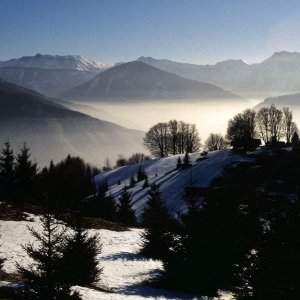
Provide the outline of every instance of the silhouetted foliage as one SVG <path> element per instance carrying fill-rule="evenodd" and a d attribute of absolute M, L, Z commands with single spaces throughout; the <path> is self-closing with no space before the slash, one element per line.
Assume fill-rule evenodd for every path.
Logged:
<path fill-rule="evenodd" d="M 37 190 L 36 192 L 37 172 L 37 164 L 33 162 L 30 158 L 30 148 L 24 143 L 22 148 L 20 148 L 20 152 L 17 154 L 15 168 L 15 197 L 14 202 L 20 204 L 27 202 L 31 202 L 36 200 L 36 196 Z"/>
<path fill-rule="evenodd" d="M 176 169 L 180 169 L 183 165 L 181 157 L 179 156 L 177 160 Z"/>
<path fill-rule="evenodd" d="M 149 187 L 148 177 L 146 177 L 143 184 L 143 189 L 147 188 L 148 187 Z"/>
<path fill-rule="evenodd" d="M 161 197 L 161 193 L 158 186 L 154 182 L 151 186 L 147 203 L 141 217 L 141 225 L 145 227 L 145 231 L 141 234 L 142 242 L 142 247 L 140 251 L 141 254 L 157 259 L 161 259 L 168 256 L 173 239 L 172 232 L 171 230 L 173 221 L 171 216 L 167 209 L 162 202 Z"/>
<path fill-rule="evenodd" d="M 147 177 L 147 175 L 144 170 L 140 165 L 137 173 L 137 182 L 139 182 L 145 180 Z"/>
<path fill-rule="evenodd" d="M 1 149 L 0 160 L 0 200 L 2 201 L 9 202 L 13 199 L 13 195 L 15 190 L 15 169 L 14 171 L 15 163 L 15 158 L 9 142 L 10 141 L 6 141 L 4 144 L 3 148 Z"/>
<path fill-rule="evenodd" d="M 300 144 L 300 141 L 299 136 L 296 130 L 293 134 L 292 139 L 291 137 L 291 142 L 293 146 L 296 146 Z"/>
<path fill-rule="evenodd" d="M 132 188 L 136 185 L 136 182 L 134 177 L 133 174 L 130 178 L 130 180 L 129 187 Z"/>
<path fill-rule="evenodd" d="M 82 206 L 82 212 L 85 216 L 97 218 L 101 218 L 110 221 L 116 221 L 117 219 L 117 208 L 115 202 L 115 201 L 112 195 L 107 195 L 107 193 L 100 190 L 98 193 L 85 199 Z"/>
<path fill-rule="evenodd" d="M 101 252 L 101 246 L 100 237 L 97 235 L 89 235 L 88 231 L 82 227 L 82 223 L 80 215 L 78 215 L 74 224 L 72 224 L 73 233 L 66 236 L 62 251 L 62 272 L 61 274 L 62 278 L 67 284 L 84 286 L 92 284 L 99 281 L 102 269 L 98 265 L 97 257 Z"/>
<path fill-rule="evenodd" d="M 126 187 L 124 187 L 119 198 L 118 213 L 117 211 L 118 221 L 121 223 L 128 226 L 135 226 L 137 222 L 134 209 L 132 207 L 132 193 L 128 191 Z"/>
<path fill-rule="evenodd" d="M 211 133 L 208 137 L 205 142 L 205 149 L 208 151 L 223 150 L 227 148 L 228 148 L 228 143 L 224 137 L 220 134 L 215 134 Z"/>
<path fill-rule="evenodd" d="M 87 196 L 95 193 L 95 185 L 93 179 L 93 172 L 91 167 L 83 161 L 85 160 L 78 157 L 71 157 L 69 154 L 66 159 L 55 165 L 51 164 L 47 170 L 41 174 L 41 178 L 43 189 L 54 206 L 60 209 L 73 209 L 78 210 L 81 206 L 82 200 Z"/>
<path fill-rule="evenodd" d="M 39 242 L 39 246 L 34 247 L 33 242 L 23 247 L 30 258 L 34 260 L 33 264 L 27 268 L 17 265 L 18 271 L 29 283 L 27 287 L 24 287 L 23 293 L 25 299 L 41 299 L 45 300 L 62 299 L 80 299 L 78 295 L 71 295 L 70 284 L 63 281 L 62 276 L 62 247 L 65 236 L 63 230 L 51 214 L 47 213 L 41 218 L 43 229 L 42 234 L 31 228 L 29 229 L 34 238 Z"/>
<path fill-rule="evenodd" d="M 185 168 L 187 168 L 191 166 L 190 161 L 189 153 L 187 151 L 184 156 L 182 167 Z"/>
<path fill-rule="evenodd" d="M 186 123 L 182 121 L 172 120 L 167 123 L 159 123 L 151 127 L 146 134 L 144 139 L 144 143 L 154 157 L 165 157 L 169 154 L 181 154 L 186 152 L 190 152 L 190 153 L 198 151 L 201 145 L 199 135 L 197 130 L 195 124 Z"/>

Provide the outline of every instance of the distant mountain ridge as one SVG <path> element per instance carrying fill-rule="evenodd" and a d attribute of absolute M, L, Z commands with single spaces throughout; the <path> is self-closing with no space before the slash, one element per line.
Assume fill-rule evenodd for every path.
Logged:
<path fill-rule="evenodd" d="M 166 71 L 191 79 L 209 83 L 216 85 L 245 97 L 252 98 L 264 98 L 270 96 L 277 96 L 283 94 L 300 92 L 300 53 L 294 52 L 280 51 L 282 52 L 276 52 L 269 58 L 259 63 L 249 64 L 241 60 L 228 60 L 211 65 L 198 65 L 176 62 L 164 59 L 156 59 L 149 57 L 140 57 L 138 60 L 160 69 Z"/>
<path fill-rule="evenodd" d="M 165 99 L 172 100 L 182 100 L 191 99 L 202 100 L 206 99 L 227 100 L 245 101 L 246 100 L 230 92 L 211 84 L 188 79 L 159 69 L 139 61 L 134 61 L 115 66 L 99 74 L 91 80 L 60 95 L 64 99 L 76 100 L 83 101 L 87 100 L 94 101 L 113 101 L 136 100 L 161 100 Z"/>
<path fill-rule="evenodd" d="M 292 109 L 299 109 L 300 107 L 300 93 L 295 93 L 297 94 L 291 94 L 283 95 L 276 97 L 269 97 L 265 99 L 261 102 L 257 104 L 254 108 L 255 109 L 259 109 L 263 107 L 267 107 L 273 104 L 278 107 L 280 108 L 285 107 L 289 107 Z"/>
<path fill-rule="evenodd" d="M 48 96 L 54 97 L 66 90 L 81 84 L 93 78 L 97 74 L 110 67 L 108 64 L 102 63 L 76 55 L 58 56 L 60 55 L 44 55 L 38 54 L 34 56 L 26 56 L 16 59 L 0 62 L 0 77 L 7 81 L 39 92 Z"/>
<path fill-rule="evenodd" d="M 37 54 L 34 56 L 24 56 L 20 58 L 0 62 L 0 67 L 10 67 L 27 68 L 50 69 L 59 69 L 70 70 L 85 71 L 97 73 L 102 70 L 110 67 L 110 65 L 103 63 L 78 55 L 68 55 L 64 56 L 58 55 L 47 55 Z"/>
<path fill-rule="evenodd" d="M 17 151 L 23 142 L 27 142 L 31 147 L 32 154 L 41 166 L 49 163 L 51 159 L 58 161 L 66 157 L 68 154 L 80 156 L 87 161 L 99 166 L 103 165 L 107 156 L 113 161 L 117 158 L 119 153 L 126 155 L 130 155 L 134 152 L 144 152 L 145 150 L 142 144 L 142 140 L 144 133 L 140 131 L 128 129 L 113 123 L 93 118 L 89 116 L 69 109 L 36 92 L 20 87 L 0 79 L 0 144 L 9 139 Z"/>

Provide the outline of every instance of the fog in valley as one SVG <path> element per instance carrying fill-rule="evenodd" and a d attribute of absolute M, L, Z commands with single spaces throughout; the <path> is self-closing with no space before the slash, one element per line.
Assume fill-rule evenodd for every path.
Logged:
<path fill-rule="evenodd" d="M 236 100 L 232 102 L 226 101 L 219 102 L 210 100 L 205 102 L 188 101 L 184 102 L 173 101 L 163 101 L 159 102 L 157 101 L 144 103 L 140 102 L 112 103 L 96 103 L 94 102 L 71 105 L 72 108 L 100 119 L 113 122 L 128 128 L 146 131 L 153 125 L 159 122 L 165 122 L 174 119 L 180 120 L 196 124 L 200 136 L 202 141 L 212 132 L 225 134 L 228 120 L 237 113 L 248 107 L 253 107 L 255 102 L 249 102 L 247 106 L 244 102 L 239 104 Z"/>

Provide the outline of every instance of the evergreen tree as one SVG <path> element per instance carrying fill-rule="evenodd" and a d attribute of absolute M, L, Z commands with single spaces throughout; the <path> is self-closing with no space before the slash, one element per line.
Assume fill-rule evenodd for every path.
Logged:
<path fill-rule="evenodd" d="M 137 173 L 137 182 L 138 182 L 142 181 L 146 179 L 147 175 L 144 170 L 143 170 L 141 166 L 140 166 Z"/>
<path fill-rule="evenodd" d="M 186 152 L 183 160 L 183 168 L 187 168 L 191 166 L 190 162 L 190 158 L 188 152 Z"/>
<path fill-rule="evenodd" d="M 148 186 L 149 188 L 148 175 L 145 179 L 145 180 L 143 184 L 143 189 L 147 188 Z"/>
<path fill-rule="evenodd" d="M 183 166 L 181 157 L 179 156 L 177 160 L 176 170 L 177 169 L 183 168 L 181 167 Z"/>
<path fill-rule="evenodd" d="M 299 136 L 297 132 L 298 131 L 295 131 L 292 136 L 291 141 L 293 146 L 296 146 L 300 144 L 300 141 Z"/>
<path fill-rule="evenodd" d="M 249 286 L 248 293 L 243 293 L 245 288 L 237 294 L 237 299 L 296 299 L 300 299 L 300 216 L 300 207 L 298 203 L 290 204 L 288 209 L 282 209 L 284 203 L 273 210 L 272 220 L 269 225 L 269 228 L 261 240 L 256 250 L 257 253 L 254 267 L 248 270 L 247 274 L 249 278 Z"/>
<path fill-rule="evenodd" d="M 78 216 L 75 223 L 72 227 L 73 233 L 66 237 L 63 249 L 62 266 L 62 280 L 68 284 L 85 286 L 92 284 L 99 280 L 102 269 L 98 265 L 98 261 L 97 257 L 101 252 L 101 246 L 100 237 L 97 235 L 89 235 L 88 231 L 82 227 L 81 217 Z"/>
<path fill-rule="evenodd" d="M 98 192 L 101 193 L 106 193 L 109 189 L 107 177 L 106 179 L 101 181 L 98 186 Z"/>
<path fill-rule="evenodd" d="M 118 221 L 125 225 L 129 226 L 133 226 L 136 225 L 136 221 L 135 210 L 133 210 L 132 205 L 132 193 L 128 191 L 126 187 L 124 187 L 119 198 L 120 203 L 118 207 L 118 211 L 117 215 L 118 217 Z"/>
<path fill-rule="evenodd" d="M 134 176 L 131 176 L 130 180 L 129 187 L 132 188 L 135 186 L 136 182 L 134 178 Z"/>
<path fill-rule="evenodd" d="M 83 201 L 82 210 L 81 210 L 84 215 L 90 217 L 96 218 L 100 218 L 111 221 L 116 221 L 117 219 L 117 208 L 115 202 L 115 200 L 111 194 L 108 195 L 104 192 L 100 190 L 97 194 L 87 198 Z"/>
<path fill-rule="evenodd" d="M 154 183 L 152 184 L 146 207 L 143 212 L 141 219 L 141 223 L 145 228 L 144 232 L 141 234 L 142 242 L 142 247 L 140 251 L 141 254 L 157 259 L 161 259 L 165 257 L 169 254 L 170 250 L 169 249 L 171 245 L 173 238 L 171 231 L 173 221 L 167 209 L 162 202 L 161 197 L 161 193 L 158 186 Z"/>
<path fill-rule="evenodd" d="M 1 150 L 0 157 L 0 193 L 1 197 L 0 199 L 3 201 L 9 202 L 12 200 L 13 196 L 15 179 L 14 166 L 15 157 L 14 156 L 13 151 L 11 148 L 9 141 L 4 142 L 4 146 Z"/>
<path fill-rule="evenodd" d="M 34 262 L 28 269 L 17 264 L 18 271 L 29 283 L 28 287 L 24 287 L 25 298 L 34 299 L 52 300 L 55 299 L 78 299 L 77 295 L 71 296 L 70 289 L 70 285 L 62 280 L 62 247 L 65 236 L 64 232 L 61 228 L 56 219 L 51 214 L 47 213 L 41 217 L 43 231 L 40 233 L 32 228 L 29 228 L 30 232 L 36 239 L 39 245 L 36 249 L 32 243 L 28 244 L 24 248 L 28 256 L 34 260 Z"/>
<path fill-rule="evenodd" d="M 35 185 L 37 177 L 37 164 L 32 162 L 30 158 L 30 148 L 24 143 L 22 149 L 21 147 L 20 152 L 17 156 L 16 161 L 15 171 L 16 183 L 16 197 L 15 201 L 18 203 L 23 203 L 29 201 L 33 201 L 36 193 L 36 189 Z"/>

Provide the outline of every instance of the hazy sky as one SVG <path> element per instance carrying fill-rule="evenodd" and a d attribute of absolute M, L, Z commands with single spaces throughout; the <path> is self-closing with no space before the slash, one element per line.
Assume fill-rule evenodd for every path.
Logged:
<path fill-rule="evenodd" d="M 300 1 L 250 0 L 112 0 L 0 0 L 0 60 L 6 60 L 15 57 L 39 53 L 46 54 L 80 54 L 104 62 L 111 63 L 134 60 L 140 56 L 151 56 L 157 58 L 168 58 L 173 60 L 200 64 L 211 63 L 230 58 L 236 59 L 241 58 L 250 62 L 258 62 L 268 57 L 275 51 L 285 50 L 292 51 L 300 51 Z"/>

